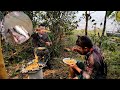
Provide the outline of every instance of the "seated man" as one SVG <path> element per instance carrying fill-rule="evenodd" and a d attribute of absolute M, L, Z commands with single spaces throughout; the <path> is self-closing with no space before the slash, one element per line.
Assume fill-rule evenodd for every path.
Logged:
<path fill-rule="evenodd" d="M 80 61 L 79 61 L 75 64 L 69 65 L 70 69 L 70 74 L 72 79 L 105 79 L 106 77 L 106 64 L 104 62 L 101 52 L 99 51 L 100 49 L 99 50 L 97 46 L 97 50 L 95 46 L 93 46 L 92 41 L 86 36 L 78 36 L 78 38 L 76 42 L 76 45 L 78 45 L 74 47 L 70 50 L 75 51 L 82 55 L 85 55 L 85 61 L 84 63 Z"/>
<path fill-rule="evenodd" d="M 38 33 L 35 33 L 32 35 L 33 39 L 34 48 L 35 46 L 36 48 L 39 47 L 46 47 L 46 49 L 40 50 L 38 48 L 36 52 L 38 57 L 40 60 L 43 56 L 45 61 L 43 62 L 46 62 L 47 65 L 49 63 L 47 62 L 49 58 L 50 54 L 49 56 L 50 53 L 48 49 L 48 47 L 52 45 L 52 43 L 48 36 L 47 32 L 46 34 L 47 30 L 44 28 L 46 27 L 42 24 L 40 25 L 39 26 L 35 31 Z"/>

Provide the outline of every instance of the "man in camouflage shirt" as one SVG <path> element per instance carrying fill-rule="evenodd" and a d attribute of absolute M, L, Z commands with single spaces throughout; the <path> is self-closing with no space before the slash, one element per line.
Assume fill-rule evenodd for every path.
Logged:
<path fill-rule="evenodd" d="M 85 55 L 85 61 L 84 63 L 79 60 L 78 60 L 76 64 L 73 64 L 69 65 L 70 69 L 70 75 L 72 79 L 105 79 L 106 77 L 106 64 L 105 64 L 103 59 L 104 59 L 100 50 L 97 46 L 93 46 L 92 41 L 86 36 L 78 36 L 78 39 L 76 41 L 76 46 L 73 47 L 72 50 L 73 51 L 77 52 L 82 55 Z"/>

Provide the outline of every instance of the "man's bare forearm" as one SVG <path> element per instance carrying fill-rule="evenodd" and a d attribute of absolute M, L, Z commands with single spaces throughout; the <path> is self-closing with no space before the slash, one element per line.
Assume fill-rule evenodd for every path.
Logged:
<path fill-rule="evenodd" d="M 78 67 L 74 68 L 80 73 L 83 71 Z"/>

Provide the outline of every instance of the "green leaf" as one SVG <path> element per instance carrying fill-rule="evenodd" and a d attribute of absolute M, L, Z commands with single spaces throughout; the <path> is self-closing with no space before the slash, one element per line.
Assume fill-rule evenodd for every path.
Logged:
<path fill-rule="evenodd" d="M 113 11 L 107 11 L 107 15 L 105 16 L 109 17 Z"/>
<path fill-rule="evenodd" d="M 92 22 L 96 21 L 94 20 L 93 18 Z"/>
<path fill-rule="evenodd" d="M 98 24 L 96 23 L 92 24 L 94 25 Z"/>

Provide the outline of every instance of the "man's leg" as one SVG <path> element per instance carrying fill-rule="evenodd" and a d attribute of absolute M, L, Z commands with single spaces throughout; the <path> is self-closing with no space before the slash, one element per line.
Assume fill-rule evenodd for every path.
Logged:
<path fill-rule="evenodd" d="M 80 73 L 74 69 L 72 68 L 70 68 L 70 77 L 72 78 L 76 76 L 74 75 L 80 75 L 82 73 Z M 84 68 L 84 63 L 79 60 L 78 59 L 76 65 L 81 69 L 83 70 Z"/>
<path fill-rule="evenodd" d="M 49 68 L 51 68 L 50 61 L 50 53 L 48 49 L 47 49 L 43 52 L 45 53 L 44 58 L 45 62 L 47 66 L 47 68 L 51 69 Z"/>
<path fill-rule="evenodd" d="M 49 56 L 49 50 L 47 48 L 44 52 L 44 59 L 46 63 L 48 62 L 50 57 Z"/>

